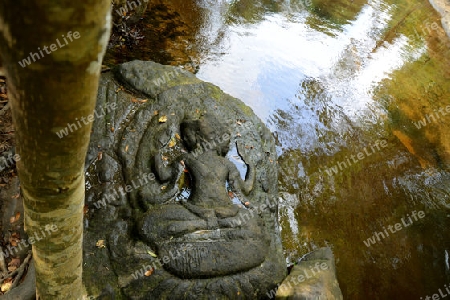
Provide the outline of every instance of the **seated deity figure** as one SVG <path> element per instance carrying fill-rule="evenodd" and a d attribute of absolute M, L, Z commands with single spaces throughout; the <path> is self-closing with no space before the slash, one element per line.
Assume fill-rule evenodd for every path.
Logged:
<path fill-rule="evenodd" d="M 181 258 L 170 262 L 164 267 L 170 272 L 182 278 L 200 278 L 223 275 L 248 270 L 264 261 L 265 253 L 264 249 L 268 242 L 262 229 L 262 220 L 247 209 L 232 203 L 226 187 L 227 183 L 235 190 L 249 197 L 255 182 L 255 166 L 241 155 L 247 166 L 246 179 L 242 179 L 238 169 L 230 160 L 225 157 L 229 150 L 230 142 L 230 135 L 213 116 L 204 116 L 198 120 L 183 121 L 180 125 L 181 138 L 187 150 L 182 152 L 172 163 L 167 163 L 160 153 L 156 153 L 154 167 L 157 179 L 163 183 L 177 177 L 184 168 L 191 180 L 191 192 L 187 200 L 173 201 L 166 204 L 156 205 L 145 214 L 140 227 L 141 234 L 146 242 L 156 248 L 161 255 L 173 251 L 182 244 L 190 243 L 193 247 Z M 230 266 L 230 262 L 236 261 L 236 257 L 246 256 L 246 260 Z"/>
<path fill-rule="evenodd" d="M 226 180 L 231 185 L 248 195 L 253 188 L 255 177 L 255 170 L 253 166 L 248 165 L 247 179 L 243 181 L 239 172 L 234 164 L 229 160 L 225 156 L 229 150 L 230 138 L 229 133 L 225 131 L 222 135 L 218 134 L 208 123 L 208 119 L 188 121 L 181 123 L 181 131 L 184 142 L 189 152 L 182 155 L 183 161 L 189 174 L 191 175 L 193 188 L 189 200 L 181 203 L 188 209 L 206 221 L 213 222 L 208 225 L 217 228 L 218 224 L 217 218 L 234 217 L 238 212 L 238 207 L 230 201 L 226 187 Z M 170 176 L 171 172 L 166 172 L 161 156 L 157 155 L 155 158 L 155 162 L 157 173 L 161 179 Z"/>

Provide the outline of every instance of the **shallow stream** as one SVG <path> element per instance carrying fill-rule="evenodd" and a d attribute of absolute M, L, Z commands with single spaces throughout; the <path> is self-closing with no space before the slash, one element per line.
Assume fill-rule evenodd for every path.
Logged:
<path fill-rule="evenodd" d="M 136 28 L 143 37 L 136 46 L 111 48 L 104 63 L 111 64 L 137 59 L 148 60 L 184 67 L 196 73 L 200 79 L 214 83 L 226 92 L 244 101 L 267 125 L 276 137 L 280 171 L 279 175 L 280 219 L 284 247 L 288 263 L 292 263 L 311 250 L 327 245 L 335 252 L 338 278 L 345 299 L 418 299 L 433 294 L 450 282 L 450 169 L 450 41 L 442 29 L 439 16 L 427 1 L 394 0 L 336 0 L 292 1 L 286 0 L 201 0 L 193 1 L 177 0 L 159 1 L 150 1 L 148 10 Z"/>

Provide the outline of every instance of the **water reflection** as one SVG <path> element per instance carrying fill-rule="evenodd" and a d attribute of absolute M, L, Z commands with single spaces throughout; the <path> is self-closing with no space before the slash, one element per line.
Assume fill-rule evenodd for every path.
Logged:
<path fill-rule="evenodd" d="M 417 30 L 426 22 L 439 22 L 438 17 L 426 1 L 332 1 L 326 0 L 304 1 L 228 0 L 214 1 L 206 0 L 190 1 L 174 0 L 161 2 L 153 0 L 143 21 L 150 38 L 141 51 L 115 52 L 115 60 L 135 58 L 148 59 L 175 65 L 194 64 L 200 78 L 212 82 L 250 106 L 276 135 L 280 170 L 280 220 L 285 251 L 289 261 L 294 261 L 307 252 L 324 245 L 333 247 L 337 260 L 338 279 L 346 299 L 410 299 L 432 294 L 449 281 L 449 258 L 450 244 L 447 233 L 450 225 L 450 175 L 447 170 L 450 159 L 450 115 L 419 129 L 413 123 L 440 108 L 450 104 L 450 59 L 448 41 L 441 28 L 430 32 Z M 364 241 L 413 211 L 425 211 L 426 217 L 368 247 Z M 385 141 L 387 146 L 333 171 L 333 166 L 338 166 L 377 141 Z"/>

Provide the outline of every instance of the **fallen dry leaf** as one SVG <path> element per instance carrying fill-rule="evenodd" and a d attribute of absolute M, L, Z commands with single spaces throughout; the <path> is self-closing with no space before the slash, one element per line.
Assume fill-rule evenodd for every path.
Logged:
<path fill-rule="evenodd" d="M 179 134 L 177 133 L 175 133 L 175 135 L 176 139 L 180 140 L 181 138 Z"/>
<path fill-rule="evenodd" d="M 228 194 L 229 197 L 234 198 L 235 196 L 233 192 L 229 191 Z"/>
<path fill-rule="evenodd" d="M 162 160 L 167 161 L 168 159 L 168 157 L 162 155 Z"/>
<path fill-rule="evenodd" d="M 18 268 L 15 266 L 8 266 L 8 271 L 11 272 L 16 270 Z"/>
<path fill-rule="evenodd" d="M 15 216 L 11 216 L 13 217 L 10 217 L 10 223 L 14 223 L 16 219 L 15 220 Z"/>
<path fill-rule="evenodd" d="M 1 290 L 2 292 L 6 292 L 9 291 L 12 285 L 12 282 L 4 282 L 1 286 Z"/>
<path fill-rule="evenodd" d="M 163 186 L 162 185 L 161 190 L 165 190 L 167 187 L 168 186 Z"/>
<path fill-rule="evenodd" d="M 111 127 L 111 132 L 114 132 L 115 131 L 114 127 Z"/>
<path fill-rule="evenodd" d="M 129 145 L 126 145 L 125 150 L 126 153 L 128 151 Z"/>
<path fill-rule="evenodd" d="M 244 203 L 245 206 L 249 206 L 250 205 L 250 201 L 249 203 L 248 201 Z"/>
<path fill-rule="evenodd" d="M 146 271 L 144 275 L 148 277 L 149 276 L 153 273 L 153 268 L 151 269 Z"/>
<path fill-rule="evenodd" d="M 86 204 L 83 208 L 83 214 L 86 215 L 87 214 L 89 210 L 87 205 Z"/>
<path fill-rule="evenodd" d="M 171 148 L 175 146 L 176 144 L 176 140 L 173 138 L 169 141 L 168 146 L 170 148 Z"/>
<path fill-rule="evenodd" d="M 149 100 L 147 99 L 139 99 L 133 98 L 130 100 L 134 103 L 145 103 Z"/>
<path fill-rule="evenodd" d="M 102 152 L 100 152 L 102 151 L 98 152 L 98 154 L 97 158 L 99 161 L 102 160 Z"/>
<path fill-rule="evenodd" d="M 12 258 L 12 259 L 8 264 L 8 266 L 12 266 L 19 267 L 21 263 L 20 260 L 20 258 Z"/>
<path fill-rule="evenodd" d="M 167 116 L 163 116 L 159 118 L 159 123 L 163 123 L 167 122 Z"/>
<path fill-rule="evenodd" d="M 98 240 L 96 243 L 96 247 L 101 248 L 106 248 L 105 244 L 105 240 Z"/>
<path fill-rule="evenodd" d="M 153 257 L 156 258 L 157 256 L 153 251 L 149 250 L 146 252 Z"/>
<path fill-rule="evenodd" d="M 158 115 L 159 111 L 158 113 L 158 110 L 155 110 L 154 113 L 155 116 Z"/>
<path fill-rule="evenodd" d="M 15 218 L 17 219 L 15 220 L 19 220 L 21 215 L 20 212 L 16 212 Z"/>

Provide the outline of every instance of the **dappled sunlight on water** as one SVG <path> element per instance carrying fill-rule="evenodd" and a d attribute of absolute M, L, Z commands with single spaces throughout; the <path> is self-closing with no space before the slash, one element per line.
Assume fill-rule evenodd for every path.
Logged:
<path fill-rule="evenodd" d="M 333 248 L 336 256 L 338 277 L 345 299 L 411 299 L 433 294 L 450 280 L 449 260 L 450 196 L 450 114 L 417 129 L 416 123 L 438 109 L 450 105 L 450 43 L 440 27 L 431 31 L 424 30 L 426 22 L 439 24 L 439 17 L 426 1 L 332 1 L 328 0 L 304 1 L 267 1 L 263 0 L 217 1 L 199 0 L 197 4 L 178 0 L 149 2 L 151 8 L 142 21 L 150 37 L 141 44 L 143 51 L 116 49 L 115 61 L 133 58 L 150 59 L 163 63 L 183 66 L 190 65 L 199 78 L 214 83 L 231 95 L 241 99 L 265 122 L 275 135 L 280 169 L 279 183 L 280 199 L 279 217 L 287 262 L 291 263 L 315 248 L 327 245 Z M 368 246 L 367 240 L 390 225 L 394 225 L 414 212 L 423 211 L 426 216 Z M 158 17 L 164 20 L 160 25 Z"/>

